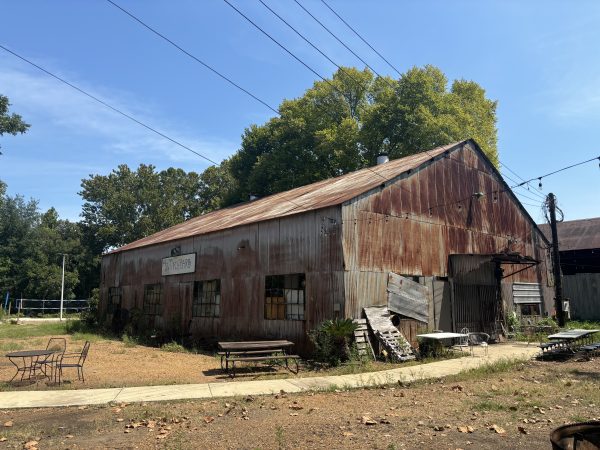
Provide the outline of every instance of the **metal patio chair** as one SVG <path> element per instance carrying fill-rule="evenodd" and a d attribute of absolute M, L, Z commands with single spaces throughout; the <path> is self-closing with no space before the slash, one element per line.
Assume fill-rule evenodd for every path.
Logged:
<path fill-rule="evenodd" d="M 56 364 L 63 356 L 66 350 L 66 338 L 53 338 L 55 337 L 49 339 L 48 344 L 47 342 L 46 350 L 52 350 L 56 352 L 52 354 L 38 360 L 35 364 L 34 371 L 38 369 L 47 377 L 50 378 L 57 375 L 53 372 L 56 368 Z M 48 376 L 48 369 L 50 369 L 50 376 Z"/>
<path fill-rule="evenodd" d="M 470 349 L 469 342 L 469 337 L 468 337 L 470 333 L 468 328 L 465 327 L 460 330 L 460 334 L 466 335 L 466 336 L 458 338 L 457 342 L 454 347 L 462 351 L 469 349 Z"/>
<path fill-rule="evenodd" d="M 64 353 L 61 359 L 57 362 L 58 370 L 58 382 L 61 383 L 62 381 L 62 374 L 64 368 L 77 368 L 78 380 L 85 381 L 83 370 L 83 366 L 86 360 L 90 345 L 90 341 L 86 341 L 81 352 Z M 72 361 L 74 362 L 67 362 Z"/>
<path fill-rule="evenodd" d="M 473 346 L 481 346 L 484 350 L 486 357 L 488 354 L 488 343 L 490 338 L 489 334 L 482 332 L 474 332 L 469 334 L 469 344 L 471 348 L 471 352 L 473 355 Z"/>

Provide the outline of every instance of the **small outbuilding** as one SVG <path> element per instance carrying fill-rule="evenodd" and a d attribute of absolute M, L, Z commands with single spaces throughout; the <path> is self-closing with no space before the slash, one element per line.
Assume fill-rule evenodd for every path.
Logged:
<path fill-rule="evenodd" d="M 360 317 L 365 306 L 394 304 L 398 323 L 410 340 L 420 328 L 480 331 L 500 336 L 506 313 L 518 309 L 520 314 L 545 315 L 552 309 L 552 291 L 549 287 L 548 241 L 473 139 L 390 161 L 365 169 L 202 215 L 109 252 L 102 257 L 100 313 L 106 322 L 136 318 L 146 328 L 174 332 L 200 339 L 289 338 L 306 349 L 308 332 L 324 320 L 333 318 Z"/>
<path fill-rule="evenodd" d="M 557 226 L 561 271 L 563 275 L 563 294 L 569 305 L 571 318 L 578 320 L 591 320 L 600 321 L 600 218 L 592 218 L 578 220 L 559 222 Z M 544 224 L 539 226 L 549 239 L 551 239 L 550 225 Z"/>

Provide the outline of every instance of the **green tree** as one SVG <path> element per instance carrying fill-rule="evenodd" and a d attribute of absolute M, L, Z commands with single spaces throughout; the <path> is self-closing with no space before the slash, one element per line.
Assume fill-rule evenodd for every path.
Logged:
<path fill-rule="evenodd" d="M 65 272 L 65 298 L 73 297 L 77 292 L 79 281 L 78 275 L 79 267 L 84 261 L 83 249 L 81 245 L 81 232 L 77 224 L 64 220 L 60 220 L 56 211 L 52 208 L 44 214 L 40 214 L 36 200 L 25 201 L 23 197 L 18 195 L 13 197 L 6 195 L 6 185 L 0 181 L 0 291 L 2 295 L 9 291 L 12 297 L 21 296 L 25 298 L 59 298 L 60 294 L 62 269 L 62 253 L 67 253 L 71 256 Z"/>
<path fill-rule="evenodd" d="M 9 115 L 9 105 L 10 107 L 9 99 L 0 93 L 0 136 L 3 136 L 5 133 L 15 135 L 19 133 L 24 134 L 30 126 L 22 120 L 21 116 L 14 113 Z"/>
<path fill-rule="evenodd" d="M 41 215 L 38 224 L 32 231 L 25 253 L 21 268 L 24 278 L 22 285 L 22 290 L 29 298 L 49 298 L 53 299 L 60 298 L 62 279 L 62 255 L 67 254 L 67 263 L 65 267 L 65 298 L 75 298 L 75 292 L 79 283 L 79 273 L 77 265 L 82 255 L 80 230 L 76 223 L 59 219 L 58 213 L 54 208 L 50 208 L 47 212 Z"/>
<path fill-rule="evenodd" d="M 134 172 L 126 165 L 120 165 L 108 175 L 92 175 L 82 181 L 82 190 L 80 194 L 85 201 L 82 212 L 82 223 L 84 238 L 90 247 L 92 253 L 98 255 L 111 248 L 121 246 L 206 212 L 211 206 L 200 196 L 205 184 L 198 173 L 171 168 L 156 173 L 154 166 L 141 164 Z"/>
<path fill-rule="evenodd" d="M 13 197 L 6 195 L 6 184 L 0 182 L 0 288 L 3 294 L 8 291 L 14 294 L 23 290 L 25 276 L 22 270 L 22 265 L 33 231 L 37 225 L 39 217 L 37 202 L 33 200 L 25 201 L 23 197 L 18 195 Z"/>
<path fill-rule="evenodd" d="M 407 156 L 413 153 L 468 138 L 475 138 L 492 162 L 497 163 L 496 102 L 486 99 L 484 90 L 473 81 L 457 80 L 448 89 L 448 81 L 440 70 L 432 66 L 410 69 L 397 80 L 375 77 L 370 71 L 345 68 L 336 72 L 330 80 L 316 82 L 301 98 L 283 101 L 280 107 L 281 115 L 260 126 L 254 125 L 245 130 L 240 150 L 229 160 L 229 170 L 236 183 L 225 200 L 226 204 L 246 200 L 249 194 L 267 195 L 356 170 L 374 164 L 377 154 L 382 150 L 389 151 L 391 158 Z"/>

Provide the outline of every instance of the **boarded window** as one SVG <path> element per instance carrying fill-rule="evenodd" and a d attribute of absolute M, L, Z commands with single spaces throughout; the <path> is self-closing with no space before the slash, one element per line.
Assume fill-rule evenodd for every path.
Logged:
<path fill-rule="evenodd" d="M 108 291 L 108 298 L 107 313 L 113 313 L 120 309 L 121 307 L 122 291 L 121 287 L 110 287 Z"/>
<path fill-rule="evenodd" d="M 281 275 L 267 276 L 265 280 L 265 319 L 274 320 L 280 319 L 281 320 L 304 320 L 305 316 L 305 274 L 290 274 L 288 275 Z"/>
<path fill-rule="evenodd" d="M 193 309 L 192 313 L 194 317 L 220 317 L 220 304 L 221 300 L 220 285 L 220 280 L 210 280 L 208 281 L 196 281 L 194 284 Z"/>
<path fill-rule="evenodd" d="M 160 315 L 162 311 L 162 284 L 150 284 L 144 286 L 144 291 L 143 310 L 144 314 L 151 315 Z"/>

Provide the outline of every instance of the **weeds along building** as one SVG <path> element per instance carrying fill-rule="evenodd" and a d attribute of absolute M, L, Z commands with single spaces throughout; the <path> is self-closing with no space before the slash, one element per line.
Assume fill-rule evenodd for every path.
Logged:
<path fill-rule="evenodd" d="M 498 335 L 506 313 L 516 308 L 521 315 L 544 315 L 552 309 L 552 296 L 548 284 L 548 242 L 475 141 L 467 140 L 217 211 L 190 220 L 111 251 L 102 257 L 100 314 L 106 322 L 136 319 L 144 329 L 208 339 L 289 338 L 303 347 L 307 342 L 307 332 L 326 319 L 341 317 L 360 317 L 364 306 L 387 305 L 390 274 L 400 275 L 427 287 L 425 315 L 414 316 L 408 307 L 402 322 L 409 335 L 417 328 L 482 331 Z"/>

